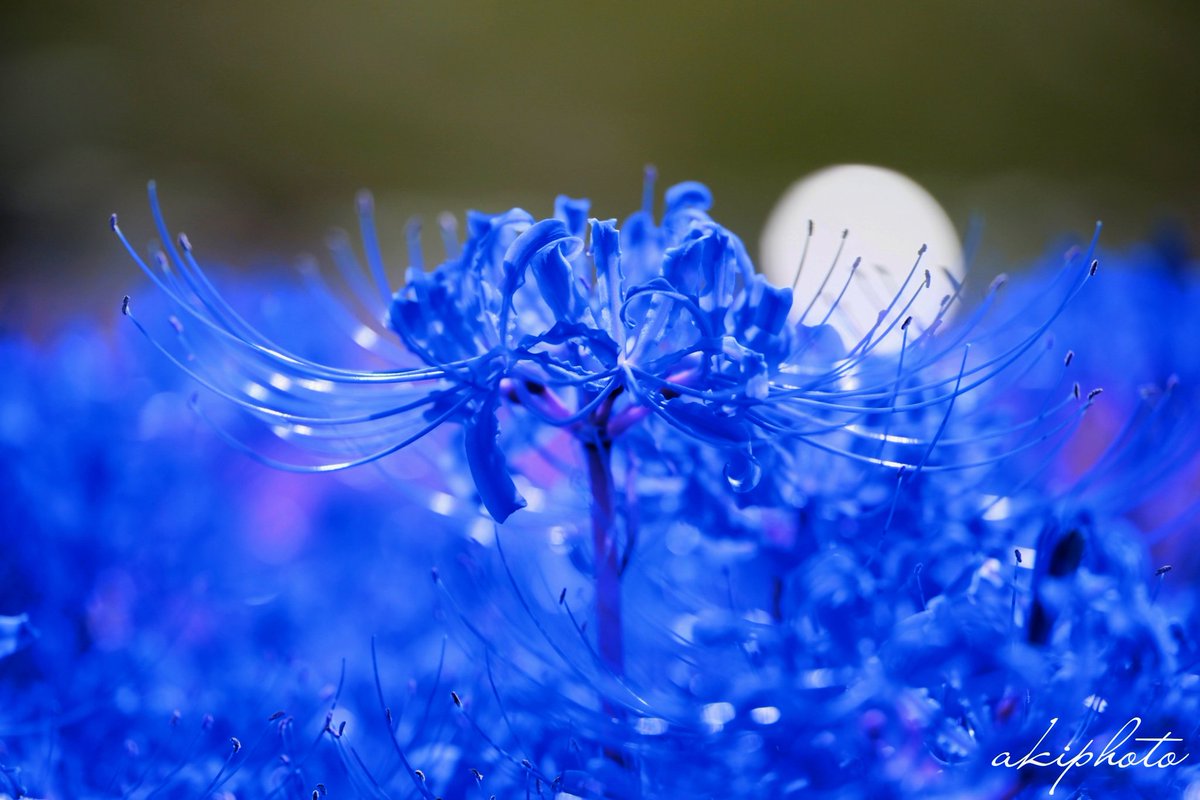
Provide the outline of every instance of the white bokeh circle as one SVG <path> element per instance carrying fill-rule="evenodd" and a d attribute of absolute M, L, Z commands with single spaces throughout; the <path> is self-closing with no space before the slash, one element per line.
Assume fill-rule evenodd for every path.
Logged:
<path fill-rule="evenodd" d="M 909 332 L 910 339 L 933 324 L 945 299 L 964 278 L 963 249 L 953 223 L 933 196 L 913 180 L 890 169 L 866 165 L 841 165 L 822 169 L 790 186 L 776 205 L 765 226 L 761 246 L 761 268 L 772 283 L 789 287 L 796 280 L 793 320 L 804 314 L 806 324 L 817 324 L 827 319 L 851 348 L 874 326 L 880 312 L 897 298 L 889 318 L 877 330 L 877 336 L 896 318 L 897 325 L 875 348 L 877 352 L 893 352 L 901 347 L 900 314 L 930 270 L 931 283 L 903 314 L 914 317 Z M 915 276 L 897 297 L 922 245 L 928 246 Z M 847 282 L 856 258 L 862 258 L 854 278 Z M 950 317 L 956 304 L 943 316 Z"/>

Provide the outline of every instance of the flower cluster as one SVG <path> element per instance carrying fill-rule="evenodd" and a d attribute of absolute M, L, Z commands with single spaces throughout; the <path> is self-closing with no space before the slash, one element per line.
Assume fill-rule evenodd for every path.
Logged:
<path fill-rule="evenodd" d="M 185 237 L 172 240 L 153 201 L 160 241 L 140 263 L 160 289 L 123 306 L 150 343 L 75 322 L 52 344 L 0 335 L 0 481 L 17 500 L 0 511 L 0 795 L 150 798 L 158 795 L 635 798 L 679 797 L 1155 797 L 1200 791 L 1192 758 L 1166 768 L 1010 765 L 1032 749 L 1094 756 L 1138 718 L 1141 736 L 1176 736 L 1175 752 L 1194 750 L 1200 702 L 1200 637 L 1194 600 L 1182 584 L 1195 427 L 1182 411 L 1198 364 L 1174 339 L 1193 320 L 1168 316 L 1158 284 L 1189 291 L 1195 282 L 1148 250 L 1109 259 L 1098 282 L 1092 244 L 1002 289 L 998 280 L 965 312 L 966 287 L 923 271 L 920 255 L 859 341 L 847 342 L 754 272 L 739 239 L 710 218 L 708 190 L 689 183 L 669 189 L 661 222 L 646 205 L 624 222 L 589 220 L 586 203 L 560 198 L 545 221 L 521 211 L 468 215 L 465 242 L 442 220 L 445 261 L 426 271 L 417 226 L 409 228 L 409 273 L 398 291 L 389 288 L 368 200 L 360 201 L 365 271 L 343 235 L 331 239 L 346 294 L 309 269 L 301 291 L 241 278 L 236 292 L 219 295 Z M 914 298 L 947 283 L 940 314 L 922 331 L 907 315 Z M 226 442 L 270 465 L 338 475 L 291 475 L 234 457 Z M 219 397 L 217 404 L 191 400 L 186 372 Z M 898 331 L 904 347 L 884 353 L 878 342 Z M 1115 326 L 1145 311 L 1158 325 Z M 166 337 L 141 320 L 168 320 Z M 1165 521 L 1147 510 L 1171 500 Z M 377 462 L 387 470 L 338 470 Z"/>

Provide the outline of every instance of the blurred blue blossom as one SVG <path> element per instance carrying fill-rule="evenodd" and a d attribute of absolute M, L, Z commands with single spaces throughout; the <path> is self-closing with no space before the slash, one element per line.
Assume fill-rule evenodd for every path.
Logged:
<path fill-rule="evenodd" d="M 198 794 L 208 786 L 258 795 L 308 793 L 318 780 L 337 790 L 346 780 L 336 754 L 310 745 L 320 737 L 337 686 L 340 659 L 364 652 L 378 620 L 386 616 L 405 631 L 402 651 L 420 691 L 428 691 L 443 636 L 436 630 L 417 631 L 435 603 L 427 565 L 459 545 L 435 511 L 409 508 L 404 516 L 429 534 L 398 553 L 386 531 L 396 522 L 391 500 L 370 491 L 371 480 L 354 485 L 286 475 L 230 460 L 228 449 L 187 407 L 190 390 L 177 370 L 147 357 L 142 341 L 90 321 L 65 319 L 53 339 L 36 342 L 18 333 L 0 333 L 0 355 L 7 378 L 0 390 L 0 478 L 7 499 L 2 505 L 0 577 L 0 795 L 141 797 L 153 793 Z M 264 301 L 259 286 L 246 285 L 241 296 L 267 325 L 312 300 L 303 292 Z M 396 580 L 412 584 L 405 604 L 396 604 L 389 588 Z M 342 699 L 361 697 L 367 686 L 348 685 Z M 289 713 L 267 724 L 269 715 L 282 708 Z M 231 736 L 246 745 L 234 757 Z"/>
<path fill-rule="evenodd" d="M 1141 531 L 1143 543 L 1152 548 L 1160 564 L 1182 565 L 1188 575 L 1198 567 L 1187 541 L 1198 523 L 1195 495 L 1200 464 L 1196 457 L 1200 434 L 1195 418 L 1200 364 L 1190 343 L 1199 333 L 1192 309 L 1199 288 L 1196 266 L 1173 236 L 1165 233 L 1157 241 L 1105 254 L 1103 280 L 1094 281 L 1064 313 L 1049 332 L 1062 347 L 1071 348 L 1069 371 L 1079 384 L 1104 387 L 1104 398 L 1081 423 L 1077 434 L 1046 453 L 1033 454 L 1019 466 L 1037 478 L 1027 487 L 1028 507 L 1035 510 L 1047 502 L 1118 520 Z M 1018 406 L 1031 402 L 1034 388 L 1059 379 L 1060 369 L 1046 360 L 1010 393 Z M 1019 297 L 1035 298 L 1050 273 L 1046 263 L 1013 287 Z M 1004 502 L 1006 515 L 1020 513 L 1021 491 Z M 1182 588 L 1184 582 L 1166 581 Z"/>
<path fill-rule="evenodd" d="M 0 658 L 6 657 L 16 652 L 27 644 L 29 637 L 32 636 L 27 613 L 16 616 L 0 616 Z"/>

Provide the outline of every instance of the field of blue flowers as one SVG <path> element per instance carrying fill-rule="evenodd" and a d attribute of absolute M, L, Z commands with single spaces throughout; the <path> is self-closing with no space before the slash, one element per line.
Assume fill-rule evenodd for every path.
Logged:
<path fill-rule="evenodd" d="M 519 211 L 442 219 L 436 231 L 375 231 L 370 197 L 359 198 L 361 237 L 334 237 L 329 264 L 294 275 L 225 276 L 158 215 L 128 213 L 112 227 L 149 278 L 131 272 L 107 319 L 69 318 L 0 326 L 0 798 L 736 798 L 1200 798 L 1200 617 L 1196 610 L 1197 394 L 1200 284 L 1186 251 L 1169 238 L 1112 253 L 1086 234 L 988 286 L 952 283 L 935 321 L 911 322 L 913 298 L 938 286 L 914 245 L 914 265 L 860 341 L 848 342 L 755 272 L 740 238 L 713 219 L 708 189 L 685 182 L 618 222 L 584 201 L 558 198 L 547 216 Z M 389 286 L 377 238 L 408 236 L 409 270 L 401 287 Z M 903 347 L 883 353 L 877 342 L 899 332 Z"/>

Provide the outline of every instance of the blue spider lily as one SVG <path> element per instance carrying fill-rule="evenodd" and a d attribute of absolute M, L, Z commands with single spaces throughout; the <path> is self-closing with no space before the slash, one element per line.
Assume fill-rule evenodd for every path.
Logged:
<path fill-rule="evenodd" d="M 860 340 L 845 347 L 826 324 L 791 318 L 793 294 L 756 274 L 741 240 L 710 217 L 711 194 L 697 182 L 669 188 L 661 223 L 653 219 L 649 177 L 646 206 L 618 228 L 615 221 L 589 218 L 587 201 L 557 198 L 554 216 L 540 220 L 519 208 L 499 215 L 467 214 L 467 239 L 460 243 L 450 221 L 442 224 L 447 260 L 426 272 L 417 229 L 409 229 L 410 264 L 403 287 L 392 293 L 386 276 L 369 197 L 360 198 L 359 213 L 367 271 L 360 270 L 346 241 L 336 240 L 333 253 L 366 316 L 337 308 L 356 342 L 389 365 L 384 368 L 339 368 L 287 351 L 250 325 L 220 296 L 198 265 L 187 237 L 171 238 L 151 185 L 151 204 L 161 244 L 148 261 L 135 252 L 113 218 L 113 228 L 137 263 L 176 305 L 176 343 L 158 346 L 213 392 L 267 422 L 283 437 L 316 458 L 316 463 L 299 463 L 252 451 L 263 462 L 299 471 L 329 471 L 372 462 L 405 448 L 448 422 L 462 426 L 465 461 L 482 504 L 498 522 L 526 504 L 513 479 L 500 427 L 566 430 L 583 444 L 607 452 L 635 428 L 653 437 L 669 430 L 722 452 L 730 485 L 749 492 L 761 478 L 763 454 L 813 448 L 854 463 L 908 475 L 988 467 L 1011 453 L 1001 442 L 1012 426 L 979 427 L 991 384 L 1026 361 L 1051 323 L 1094 271 L 1090 251 L 1067 262 L 1055 284 L 1056 307 L 1020 340 L 989 348 L 991 334 L 981 324 L 997 301 L 998 281 L 964 323 L 949 324 L 962 288 L 954 284 L 929 327 L 917 331 L 908 313 L 915 299 L 933 287 L 919 250 L 905 279 Z M 1035 420 L 1054 434 L 1067 430 L 1088 402 L 1050 404 Z M 896 357 L 877 353 L 878 342 L 899 330 L 904 346 Z"/>

